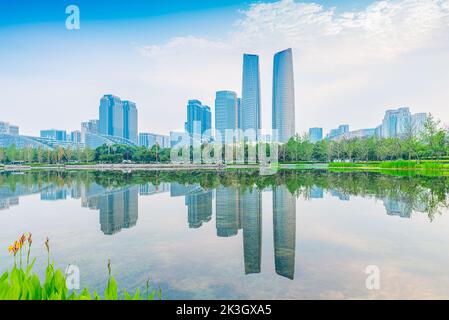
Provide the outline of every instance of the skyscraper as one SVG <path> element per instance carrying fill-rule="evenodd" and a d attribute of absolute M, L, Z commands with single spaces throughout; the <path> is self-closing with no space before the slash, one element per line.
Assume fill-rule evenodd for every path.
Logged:
<path fill-rule="evenodd" d="M 249 130 L 254 130 L 256 139 L 258 139 L 259 130 L 261 129 L 261 117 L 260 94 L 259 58 L 259 55 L 249 54 L 244 54 L 243 59 L 242 93 L 241 104 L 241 123 L 239 127 L 244 131 Z"/>
<path fill-rule="evenodd" d="M 309 131 L 309 140 L 311 143 L 315 143 L 322 140 L 323 138 L 323 128 L 319 128 L 315 127 L 317 128 L 310 128 Z"/>
<path fill-rule="evenodd" d="M 0 134 L 18 135 L 19 135 L 19 127 L 15 125 L 12 125 L 8 122 L 0 121 Z"/>
<path fill-rule="evenodd" d="M 81 131 L 77 130 L 70 132 L 70 140 L 73 142 L 80 143 L 81 141 Z"/>
<path fill-rule="evenodd" d="M 201 101 L 197 100 L 189 100 L 187 107 L 187 120 L 185 126 L 186 130 L 192 138 L 194 136 L 200 138 L 201 140 L 206 131 L 211 129 L 211 111 L 209 106 L 202 105 Z M 208 139 L 211 137 L 205 137 L 204 138 Z"/>
<path fill-rule="evenodd" d="M 104 95 L 100 101 L 99 112 L 99 131 L 101 134 L 122 137 L 124 137 L 124 133 L 123 124 L 124 120 L 123 113 L 123 104 L 119 97 L 112 95 Z"/>
<path fill-rule="evenodd" d="M 120 137 L 127 139 L 136 144 L 138 143 L 138 130 L 137 126 L 138 122 L 138 114 L 136 104 L 130 101 L 122 101 L 118 96 L 110 95 L 104 95 L 100 101 L 99 112 L 99 133 L 101 134 Z"/>
<path fill-rule="evenodd" d="M 67 132 L 64 130 L 48 129 L 50 130 L 41 130 L 40 133 L 40 137 L 44 138 L 51 139 L 59 141 L 67 141 Z"/>
<path fill-rule="evenodd" d="M 226 137 L 225 134 L 228 129 L 235 131 L 238 127 L 238 105 L 237 94 L 232 91 L 216 91 L 215 108 L 215 120 L 216 140 L 219 140 L 223 143 L 230 143 L 234 142 L 235 138 L 234 136 L 230 137 Z"/>
<path fill-rule="evenodd" d="M 142 146 L 151 149 L 156 143 L 161 148 L 169 148 L 170 146 L 170 138 L 171 137 L 152 133 L 139 133 L 139 146 Z"/>
<path fill-rule="evenodd" d="M 123 137 L 131 141 L 136 144 L 138 143 L 138 114 L 135 102 L 127 101 L 123 101 Z"/>
<path fill-rule="evenodd" d="M 295 135 L 295 105 L 294 82 L 292 51 L 291 48 L 283 51 L 276 53 L 274 57 L 273 72 L 273 86 L 272 109 L 272 119 L 273 139 L 275 142 L 286 143 L 291 137 Z"/>

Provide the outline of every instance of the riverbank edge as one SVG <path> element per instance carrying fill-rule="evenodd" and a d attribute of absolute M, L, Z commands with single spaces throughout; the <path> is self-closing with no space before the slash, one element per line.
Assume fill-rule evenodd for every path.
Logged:
<path fill-rule="evenodd" d="M 256 170 L 270 169 L 287 170 L 318 170 L 341 171 L 393 171 L 416 172 L 436 172 L 449 173 L 449 168 L 396 167 L 386 167 L 354 164 L 354 166 L 349 165 L 333 167 L 330 163 L 278 163 L 267 167 L 256 164 L 110 164 L 54 165 L 6 165 L 0 166 L 0 172 L 15 172 L 45 170 L 49 170 L 104 171 L 184 171 L 195 170 L 213 171 L 244 170 L 249 169 Z"/>

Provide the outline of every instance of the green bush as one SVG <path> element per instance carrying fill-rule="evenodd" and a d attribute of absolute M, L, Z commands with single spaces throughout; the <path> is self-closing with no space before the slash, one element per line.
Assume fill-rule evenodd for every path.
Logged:
<path fill-rule="evenodd" d="M 146 285 L 146 293 L 142 294 L 138 288 L 133 295 L 129 293 L 125 289 L 120 297 L 116 281 L 111 274 L 111 269 L 110 260 L 108 263 L 108 270 L 109 276 L 107 286 L 104 293 L 104 297 L 99 296 L 94 290 L 92 295 L 86 287 L 79 294 L 75 291 L 70 293 L 66 283 L 66 279 L 62 271 L 54 268 L 54 264 L 50 262 L 50 250 L 48 237 L 45 244 L 48 254 L 48 263 L 45 275 L 45 280 L 42 284 L 37 274 L 31 272 L 36 260 L 34 258 L 30 264 L 30 256 L 32 241 L 31 234 L 27 235 L 24 234 L 7 249 L 14 255 L 14 266 L 11 271 L 7 271 L 2 274 L 0 278 L 0 300 L 103 300 L 153 300 L 157 298 L 161 299 L 161 289 L 150 289 L 149 280 Z M 27 249 L 26 267 L 23 266 L 22 259 L 22 250 L 28 242 Z M 17 254 L 19 257 L 19 263 L 17 263 Z"/>

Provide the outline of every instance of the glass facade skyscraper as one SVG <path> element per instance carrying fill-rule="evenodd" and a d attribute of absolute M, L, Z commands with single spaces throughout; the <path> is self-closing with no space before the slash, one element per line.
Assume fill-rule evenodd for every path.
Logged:
<path fill-rule="evenodd" d="M 323 128 L 319 128 L 318 127 L 314 128 L 310 128 L 309 131 L 309 140 L 311 143 L 315 143 L 322 140 L 323 138 Z"/>
<path fill-rule="evenodd" d="M 150 149 L 156 144 L 158 144 L 160 148 L 170 148 L 170 138 L 171 137 L 152 133 L 139 133 L 139 146 L 142 146 Z"/>
<path fill-rule="evenodd" d="M 241 114 L 240 127 L 243 131 L 245 131 L 250 129 L 255 131 L 256 139 L 258 139 L 259 130 L 261 129 L 261 111 L 260 86 L 259 63 L 259 56 L 252 54 L 243 54 L 243 70 L 242 83 Z"/>
<path fill-rule="evenodd" d="M 67 141 L 67 132 L 64 130 L 48 129 L 50 130 L 41 130 L 40 133 L 40 137 L 43 138 L 51 139 L 61 141 Z"/>
<path fill-rule="evenodd" d="M 273 141 L 282 143 L 286 143 L 291 137 L 295 135 L 295 104 L 294 83 L 293 62 L 292 49 L 289 49 L 276 53 L 274 57 L 273 72 L 273 86 L 272 109 L 272 117 Z"/>
<path fill-rule="evenodd" d="M 124 137 L 123 132 L 123 104 L 119 97 L 112 95 L 104 95 L 100 101 L 99 114 L 99 131 L 101 134 L 115 136 Z"/>
<path fill-rule="evenodd" d="M 104 95 L 100 101 L 99 114 L 99 134 L 121 137 L 127 139 L 136 144 L 138 143 L 138 138 L 137 134 L 138 130 L 137 126 L 138 120 L 138 115 L 135 103 L 130 101 L 122 101 L 118 96 L 110 95 Z"/>
<path fill-rule="evenodd" d="M 138 143 L 138 112 L 135 103 L 130 101 L 123 101 L 123 124 L 124 130 L 123 137 L 131 141 L 136 144 Z"/>
<path fill-rule="evenodd" d="M 195 136 L 202 139 L 207 130 L 211 130 L 211 111 L 209 106 L 202 105 L 201 101 L 197 100 L 189 100 L 187 107 L 187 120 L 185 125 L 185 129 L 191 137 Z M 209 137 L 204 137 L 206 140 L 210 139 L 210 135 Z"/>
<path fill-rule="evenodd" d="M 216 140 L 220 139 L 219 140 L 223 143 L 232 143 L 235 137 L 233 135 L 232 140 L 228 141 L 230 138 L 225 137 L 226 130 L 231 130 L 235 131 L 238 127 L 238 105 L 237 94 L 232 91 L 216 91 L 215 108 L 215 120 Z"/>

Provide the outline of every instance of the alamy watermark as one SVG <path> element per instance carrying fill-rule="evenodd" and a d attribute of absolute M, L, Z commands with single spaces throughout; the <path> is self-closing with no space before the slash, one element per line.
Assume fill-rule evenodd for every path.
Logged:
<path fill-rule="evenodd" d="M 174 164 L 194 164 L 198 165 L 202 164 L 206 165 L 211 164 L 224 164 L 259 165 L 262 169 L 260 174 L 274 174 L 277 169 L 276 165 L 279 159 L 278 150 L 278 144 L 270 141 L 265 136 L 253 129 L 243 130 L 239 129 L 213 130 L 210 129 L 203 132 L 199 129 L 201 123 L 199 122 L 192 127 L 199 128 L 192 133 L 181 133 L 175 134 L 170 138 L 176 142 L 172 145 L 170 153 L 170 161 Z M 272 170 L 265 170 L 269 167 Z"/>
<path fill-rule="evenodd" d="M 80 28 L 80 10 L 78 6 L 76 5 L 69 5 L 68 7 L 67 5 L 65 12 L 68 16 L 66 18 L 65 25 L 67 30 L 79 30 Z"/>
<path fill-rule="evenodd" d="M 378 266 L 376 265 L 368 265 L 365 269 L 365 274 L 367 274 L 368 275 L 365 281 L 365 285 L 368 290 L 379 290 L 380 288 L 380 270 Z"/>
<path fill-rule="evenodd" d="M 80 270 L 78 266 L 74 265 L 68 265 L 65 272 L 66 280 L 66 285 L 69 290 L 79 290 L 80 288 Z"/>

